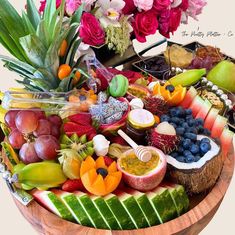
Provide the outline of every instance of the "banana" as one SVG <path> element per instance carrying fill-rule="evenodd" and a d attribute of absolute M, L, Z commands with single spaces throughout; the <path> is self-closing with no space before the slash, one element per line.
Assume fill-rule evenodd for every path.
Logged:
<path fill-rule="evenodd" d="M 24 167 L 19 171 L 13 175 L 12 180 L 13 182 L 17 183 L 17 182 L 22 184 L 30 188 L 30 187 L 34 187 L 40 189 L 47 189 L 57 187 L 64 183 L 67 179 L 64 174 L 62 170 L 61 165 L 56 163 L 50 162 L 42 162 L 38 163 L 34 163 L 27 165 Z"/>
<path fill-rule="evenodd" d="M 5 123 L 5 122 L 4 118 L 6 113 L 7 113 L 7 109 L 6 111 L 1 105 L 0 108 L 0 121 L 1 123 Z"/>
<path fill-rule="evenodd" d="M 4 134 L 4 136 L 8 137 L 11 131 L 10 128 L 9 129 L 5 123 L 0 123 L 0 126 Z"/>

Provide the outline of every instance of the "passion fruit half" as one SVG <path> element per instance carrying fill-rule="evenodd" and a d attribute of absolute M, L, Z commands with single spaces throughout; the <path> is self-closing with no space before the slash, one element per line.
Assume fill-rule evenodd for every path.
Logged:
<path fill-rule="evenodd" d="M 151 190 L 157 187 L 162 181 L 165 175 L 167 167 L 167 164 L 166 157 L 162 151 L 156 148 L 152 147 L 147 147 L 152 153 L 158 157 L 158 162 L 156 166 L 151 170 L 142 175 L 138 175 L 128 172 L 128 170 L 124 168 L 123 164 L 122 163 L 123 158 L 127 158 L 129 156 L 134 154 L 134 150 L 132 149 L 124 153 L 123 156 L 118 159 L 117 164 L 118 169 L 123 173 L 123 179 L 126 184 L 133 188 L 143 192 Z M 141 164 L 145 164 L 142 161 Z"/>

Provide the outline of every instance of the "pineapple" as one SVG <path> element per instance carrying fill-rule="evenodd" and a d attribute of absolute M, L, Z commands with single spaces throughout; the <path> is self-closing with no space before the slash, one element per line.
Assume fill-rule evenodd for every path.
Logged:
<path fill-rule="evenodd" d="M 23 12 L 21 17 L 11 4 L 6 0 L 0 0 L 0 17 L 1 21 L 0 28 L 0 43 L 16 58 L 12 58 L 5 56 L 0 56 L 0 59 L 5 63 L 5 67 L 19 74 L 24 79 L 16 81 L 23 85 L 28 91 L 44 91 L 42 92 L 54 91 L 67 92 L 73 88 L 72 80 L 75 73 L 78 70 L 84 74 L 78 67 L 78 62 L 74 61 L 75 54 L 81 42 L 78 38 L 78 29 L 83 9 L 81 6 L 71 18 L 64 18 L 64 12 L 65 0 L 62 0 L 61 6 L 56 10 L 56 0 L 48 0 L 44 14 L 40 15 L 33 1 L 34 0 L 27 0 L 27 10 Z M 72 69 L 71 75 L 61 81 L 57 76 L 58 68 L 61 63 L 67 63 Z M 66 39 L 67 45 L 68 45 L 64 57 L 59 56 L 60 46 Z"/>

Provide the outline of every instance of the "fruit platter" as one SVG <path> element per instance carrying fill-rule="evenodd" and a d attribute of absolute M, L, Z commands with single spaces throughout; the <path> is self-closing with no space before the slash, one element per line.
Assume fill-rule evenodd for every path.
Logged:
<path fill-rule="evenodd" d="M 159 58 L 160 64 L 151 61 L 150 65 L 142 61 L 146 69 L 155 71 L 156 78 L 145 73 L 105 67 L 97 58 L 94 53 L 86 53 L 81 56 L 78 48 L 82 42 L 78 37 L 78 28 L 83 14 L 83 4 L 69 17 L 64 18 L 65 10 L 65 0 L 58 7 L 53 0 L 47 2 L 44 12 L 41 16 L 32 0 L 27 1 L 27 12 L 20 17 L 8 1 L 2 0 L 5 4 L 0 7 L 1 18 L 5 25 L 0 38 L 3 45 L 14 57 L 0 56 L 6 67 L 23 77 L 16 81 L 23 87 L 13 88 L 1 93 L 0 120 L 2 135 L 0 161 L 0 172 L 9 189 L 14 201 L 22 214 L 40 234 L 198 234 L 210 221 L 218 209 L 229 186 L 234 170 L 234 152 L 233 145 L 235 141 L 233 125 L 235 117 L 234 83 L 235 79 L 235 63 L 215 48 L 210 46 L 200 47 L 198 51 L 186 50 L 178 44 L 169 45 Z M 25 31 L 15 31 L 14 24 L 22 24 Z M 168 71 L 167 76 L 162 76 L 162 72 Z M 20 40 L 11 41 L 16 37 Z M 156 65 L 160 65 L 159 71 Z"/>

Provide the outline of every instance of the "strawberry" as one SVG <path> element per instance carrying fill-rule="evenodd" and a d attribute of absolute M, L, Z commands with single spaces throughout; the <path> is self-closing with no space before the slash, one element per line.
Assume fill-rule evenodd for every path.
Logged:
<path fill-rule="evenodd" d="M 79 113 L 68 117 L 68 119 L 72 122 L 77 123 L 77 124 L 86 126 L 87 125 L 91 125 L 92 120 L 91 118 L 91 114 L 87 113 Z"/>
<path fill-rule="evenodd" d="M 70 179 L 68 180 L 62 185 L 62 189 L 63 191 L 72 192 L 80 190 L 84 190 L 85 189 L 82 183 L 81 179 L 77 179 L 71 180 Z"/>
<path fill-rule="evenodd" d="M 111 158 L 107 156 L 104 157 L 105 165 L 108 167 L 112 164 L 114 160 Z"/>

